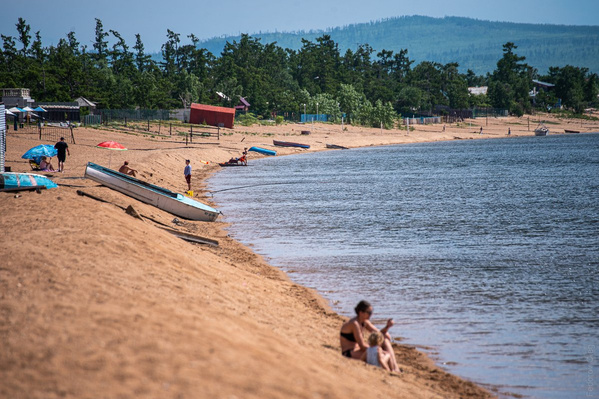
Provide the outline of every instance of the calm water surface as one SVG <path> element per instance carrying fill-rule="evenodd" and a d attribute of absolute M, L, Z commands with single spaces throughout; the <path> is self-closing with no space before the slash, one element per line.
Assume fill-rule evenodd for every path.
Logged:
<path fill-rule="evenodd" d="M 379 320 L 392 316 L 398 324 L 390 331 L 409 344 L 425 347 L 447 370 L 506 393 L 514 393 L 537 398 L 599 397 L 599 134 L 590 134 L 418 144 L 309 154 L 251 161 L 249 168 L 226 168 L 210 180 L 211 191 L 243 186 L 253 187 L 214 193 L 215 199 L 231 224 L 231 234 L 289 274 L 295 282 L 314 288 L 329 300 L 336 311 L 349 316 L 359 299 L 370 299 Z"/>

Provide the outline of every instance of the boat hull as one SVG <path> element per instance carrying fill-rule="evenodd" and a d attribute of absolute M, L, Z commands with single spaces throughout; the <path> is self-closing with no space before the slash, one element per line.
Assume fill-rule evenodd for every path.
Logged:
<path fill-rule="evenodd" d="M 0 174 L 0 189 L 9 189 L 22 188 L 39 187 L 43 186 L 47 189 L 56 188 L 58 185 L 51 180 L 44 176 L 36 174 L 26 173 L 4 172 Z"/>
<path fill-rule="evenodd" d="M 545 130 L 535 130 L 534 134 L 536 135 L 534 136 L 546 136 L 548 132 Z"/>
<path fill-rule="evenodd" d="M 326 148 L 333 149 L 347 149 L 349 148 L 344 146 L 332 144 L 326 144 Z"/>
<path fill-rule="evenodd" d="M 310 145 L 303 144 L 299 143 L 289 142 L 283 141 L 273 140 L 273 144 L 276 146 L 287 147 L 293 147 L 309 149 L 310 147 Z"/>
<path fill-rule="evenodd" d="M 190 198 L 155 185 L 153 185 L 135 178 L 101 166 L 89 162 L 84 173 L 86 177 L 114 190 L 178 216 L 191 220 L 208 221 L 215 221 L 221 213 L 218 210 Z"/>
<path fill-rule="evenodd" d="M 264 155 L 275 156 L 276 156 L 276 151 L 266 149 L 259 147 L 252 147 L 247 151 L 251 151 L 260 153 Z"/>

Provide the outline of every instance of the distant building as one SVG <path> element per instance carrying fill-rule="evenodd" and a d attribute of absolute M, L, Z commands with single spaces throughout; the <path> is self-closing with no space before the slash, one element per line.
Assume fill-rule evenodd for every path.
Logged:
<path fill-rule="evenodd" d="M 235 106 L 235 110 L 238 111 L 246 112 L 249 110 L 250 104 L 244 97 L 240 97 L 240 101 L 239 105 Z"/>
<path fill-rule="evenodd" d="M 78 102 L 38 102 L 35 106 L 40 106 L 46 110 L 46 112 L 42 114 L 43 118 L 48 121 L 61 121 L 80 122 L 80 110 Z"/>
<path fill-rule="evenodd" d="M 74 101 L 77 102 L 80 108 L 89 108 L 90 114 L 94 115 L 97 104 L 83 97 L 79 97 Z"/>
<path fill-rule="evenodd" d="M 33 105 L 36 101 L 30 97 L 30 89 L 26 88 L 2 88 L 2 94 L 1 103 L 2 101 L 7 109 L 15 107 L 23 108 L 27 106 L 35 108 Z"/>
<path fill-rule="evenodd" d="M 471 95 L 486 95 L 488 90 L 488 86 L 482 86 L 480 87 L 468 87 L 468 90 Z"/>
<path fill-rule="evenodd" d="M 531 97 L 536 97 L 536 94 L 540 91 L 550 91 L 554 89 L 555 85 L 553 84 L 532 79 L 533 84 L 533 88 L 531 92 L 529 93 Z"/>
<path fill-rule="evenodd" d="M 204 124 L 229 128 L 234 128 L 235 109 L 201 104 L 191 103 L 189 122 L 195 124 Z"/>

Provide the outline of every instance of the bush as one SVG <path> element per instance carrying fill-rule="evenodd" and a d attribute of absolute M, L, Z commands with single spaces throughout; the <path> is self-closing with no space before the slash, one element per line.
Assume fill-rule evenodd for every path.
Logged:
<path fill-rule="evenodd" d="M 250 113 L 244 113 L 246 114 L 241 114 L 236 118 L 236 122 L 244 126 L 250 126 L 254 124 L 257 124 L 259 121 L 254 114 Z"/>
<path fill-rule="evenodd" d="M 275 124 L 277 125 L 281 125 L 284 121 L 284 117 L 279 115 L 280 116 L 276 116 L 275 120 Z"/>

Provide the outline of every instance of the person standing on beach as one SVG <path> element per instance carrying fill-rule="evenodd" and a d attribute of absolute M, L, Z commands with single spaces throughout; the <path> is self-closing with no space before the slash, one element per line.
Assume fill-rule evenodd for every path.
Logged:
<path fill-rule="evenodd" d="M 187 183 L 188 185 L 188 191 L 191 191 L 191 177 L 192 169 L 190 164 L 190 160 L 187 160 L 185 161 L 186 165 L 184 171 L 184 175 Z"/>
<path fill-rule="evenodd" d="M 393 349 L 391 343 L 391 337 L 388 331 L 394 324 L 393 319 L 387 320 L 386 326 L 379 331 L 369 320 L 373 312 L 373 308 L 368 301 L 361 300 L 355 308 L 356 316 L 352 318 L 343 324 L 340 331 L 340 340 L 342 355 L 351 359 L 361 359 L 369 346 L 366 342 L 364 336 L 364 332 L 380 332 L 384 339 L 381 345 L 382 350 L 390 356 L 389 365 L 392 372 L 399 372 Z"/>
<path fill-rule="evenodd" d="M 478 133 L 482 135 L 483 133 L 483 128 L 481 125 L 480 129 L 480 133 Z"/>
<path fill-rule="evenodd" d="M 508 128 L 508 134 L 506 135 L 510 136 L 511 134 L 511 128 Z"/>
<path fill-rule="evenodd" d="M 64 137 L 61 137 L 59 142 L 56 143 L 54 147 L 57 151 L 58 165 L 58 171 L 60 172 L 64 172 L 64 163 L 66 159 L 66 157 L 67 153 L 70 157 L 70 152 L 68 148 L 68 144 L 65 141 Z"/>

